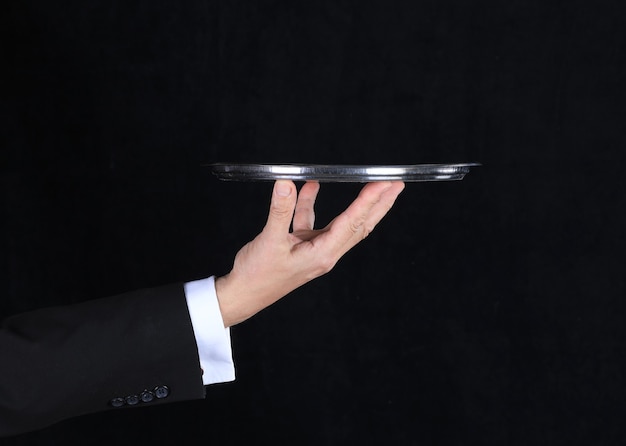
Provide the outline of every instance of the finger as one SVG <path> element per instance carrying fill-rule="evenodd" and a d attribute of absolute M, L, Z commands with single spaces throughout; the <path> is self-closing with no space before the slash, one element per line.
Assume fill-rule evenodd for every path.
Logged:
<path fill-rule="evenodd" d="M 381 199 L 382 195 L 392 187 L 391 182 L 377 182 L 375 183 L 368 183 L 362 190 L 359 195 L 351 205 L 341 214 L 332 221 L 328 228 L 328 232 L 324 239 L 325 243 L 328 243 L 327 249 L 331 250 L 341 256 L 369 234 L 365 232 L 365 224 L 371 211 Z"/>
<path fill-rule="evenodd" d="M 301 189 L 297 201 L 293 221 L 293 231 L 312 230 L 314 227 L 315 216 L 314 209 L 314 205 L 320 186 L 318 182 L 306 182 Z"/>
<path fill-rule="evenodd" d="M 268 219 L 263 232 L 269 236 L 283 236 L 289 233 L 291 223 L 297 198 L 295 185 L 292 181 L 286 180 L 277 180 L 274 185 L 271 201 Z"/>
<path fill-rule="evenodd" d="M 389 189 L 382 193 L 379 201 L 373 206 L 368 215 L 364 224 L 364 234 L 367 236 L 391 209 L 400 193 L 404 190 L 405 184 L 401 181 L 394 181 Z"/>

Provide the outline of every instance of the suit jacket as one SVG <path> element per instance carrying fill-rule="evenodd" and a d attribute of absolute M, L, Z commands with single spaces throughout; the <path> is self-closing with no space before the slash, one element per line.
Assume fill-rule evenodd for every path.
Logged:
<path fill-rule="evenodd" d="M 158 287 L 64 307 L 43 309 L 10 317 L 3 322 L 0 332 L 0 435 L 6 436 L 40 428 L 70 417 L 104 410 L 152 405 L 184 400 L 204 398 L 205 393 L 196 344 L 182 284 Z"/>

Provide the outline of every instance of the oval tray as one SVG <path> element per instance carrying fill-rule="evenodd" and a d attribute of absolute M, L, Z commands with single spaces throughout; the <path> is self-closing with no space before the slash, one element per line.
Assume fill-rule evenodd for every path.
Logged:
<path fill-rule="evenodd" d="M 308 164 L 238 164 L 216 163 L 206 165 L 219 179 L 227 181 L 271 181 L 279 179 L 301 180 L 305 181 L 310 180 L 325 182 L 364 182 L 401 180 L 407 182 L 447 181 L 462 180 L 472 167 L 481 165 L 477 163 L 442 164 L 386 165 L 330 165 Z"/>

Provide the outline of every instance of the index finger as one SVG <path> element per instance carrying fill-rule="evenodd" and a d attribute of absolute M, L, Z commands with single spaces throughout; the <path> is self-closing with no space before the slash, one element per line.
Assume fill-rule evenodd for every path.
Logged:
<path fill-rule="evenodd" d="M 315 216 L 314 205 L 320 186 L 318 182 L 314 181 L 307 181 L 302 187 L 298 196 L 293 221 L 293 231 L 313 230 L 314 228 Z"/>

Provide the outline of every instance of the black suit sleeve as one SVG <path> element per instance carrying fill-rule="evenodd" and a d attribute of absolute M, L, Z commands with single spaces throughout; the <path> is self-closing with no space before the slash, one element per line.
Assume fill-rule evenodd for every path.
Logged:
<path fill-rule="evenodd" d="M 43 309 L 11 317 L 3 322 L 0 332 L 0 435 L 6 436 L 40 428 L 70 417 L 120 407 L 136 407 L 185 400 L 203 398 L 205 394 L 195 340 L 182 284 L 149 289 L 65 307 Z"/>

